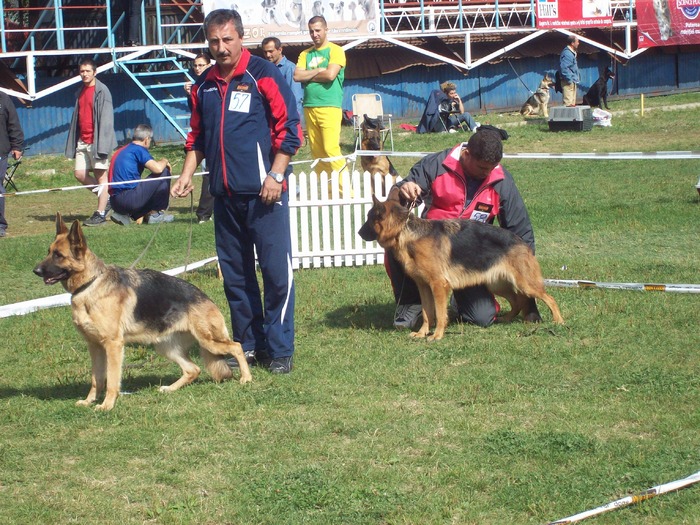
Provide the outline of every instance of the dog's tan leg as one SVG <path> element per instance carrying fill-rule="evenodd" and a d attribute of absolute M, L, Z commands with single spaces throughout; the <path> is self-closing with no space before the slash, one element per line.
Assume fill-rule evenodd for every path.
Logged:
<path fill-rule="evenodd" d="M 422 312 L 422 324 L 419 330 L 410 334 L 410 337 L 417 338 L 424 338 L 428 336 L 431 323 L 434 323 L 434 305 L 433 296 L 429 286 L 425 283 L 421 281 L 415 281 L 418 287 L 421 300 Z"/>
<path fill-rule="evenodd" d="M 546 304 L 552 313 L 554 323 L 559 324 L 564 324 L 564 321 L 559 309 L 558 305 L 553 297 L 546 293 L 544 293 L 537 298 L 541 299 Z"/>
<path fill-rule="evenodd" d="M 496 322 L 501 323 L 511 323 L 522 310 L 527 300 L 526 296 L 517 293 L 513 290 L 505 290 L 501 289 L 497 294 L 505 298 L 509 303 L 511 308 L 510 311 L 506 312 L 501 316 L 497 317 Z"/>
<path fill-rule="evenodd" d="M 200 353 L 205 363 L 207 369 L 215 381 L 219 382 L 232 377 L 232 372 L 226 361 L 226 356 L 233 355 L 238 362 L 240 374 L 240 383 L 244 384 L 252 381 L 252 376 L 240 344 L 232 341 L 227 330 L 224 318 L 217 306 L 211 302 L 208 308 L 200 308 L 190 313 L 190 328 L 200 347 Z"/>
<path fill-rule="evenodd" d="M 194 338 L 188 333 L 186 334 L 173 334 L 170 338 L 155 345 L 154 346 L 157 353 L 179 365 L 182 371 L 182 376 L 176 381 L 170 385 L 161 386 L 159 390 L 162 392 L 173 392 L 184 386 L 188 385 L 198 378 L 200 374 L 200 368 L 193 362 L 189 358 L 187 352 L 194 342 Z"/>
<path fill-rule="evenodd" d="M 229 351 L 234 357 L 237 361 L 239 366 L 240 374 L 240 384 L 244 384 L 252 381 L 252 376 L 246 359 L 242 348 L 240 344 L 234 341 L 230 346 Z"/>
<path fill-rule="evenodd" d="M 83 400 L 76 401 L 76 406 L 91 406 L 103 392 L 105 388 L 106 366 L 106 359 L 105 350 L 99 345 L 88 341 L 88 348 L 91 359 L 91 387 L 87 397 Z"/>
<path fill-rule="evenodd" d="M 124 345 L 123 340 L 116 338 L 107 342 L 105 346 L 106 360 L 106 394 L 103 403 L 94 408 L 97 410 L 107 411 L 113 408 L 120 391 L 124 350 Z"/>
<path fill-rule="evenodd" d="M 428 341 L 436 341 L 442 339 L 448 323 L 447 302 L 452 289 L 447 282 L 439 283 L 436 282 L 431 289 L 433 297 L 433 303 L 436 320 L 436 327 L 432 336 L 428 337 Z"/>

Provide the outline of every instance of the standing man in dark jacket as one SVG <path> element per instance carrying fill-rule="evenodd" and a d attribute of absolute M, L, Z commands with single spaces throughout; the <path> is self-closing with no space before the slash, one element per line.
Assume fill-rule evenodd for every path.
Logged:
<path fill-rule="evenodd" d="M 531 248 L 534 254 L 535 242 L 532 226 L 524 203 L 510 174 L 500 163 L 503 153 L 501 131 L 489 126 L 480 126 L 468 142 L 425 157 L 412 168 L 408 176 L 390 191 L 389 198 L 400 197 L 403 202 L 410 203 L 423 199 L 426 205 L 425 219 L 468 219 L 492 224 L 497 216 L 500 227 L 505 228 L 522 238 Z M 416 325 L 421 315 L 420 296 L 416 283 L 405 275 L 403 268 L 388 251 L 385 258 L 397 305 L 397 309 L 394 324 L 397 328 L 410 328 Z M 459 316 L 462 321 L 484 327 L 491 326 L 500 308 L 494 297 L 484 285 L 453 291 Z M 525 314 L 526 320 L 536 322 L 541 320 L 533 298 Z"/>
<path fill-rule="evenodd" d="M 290 373 L 294 348 L 294 291 L 291 256 L 290 219 L 287 188 L 289 161 L 301 145 L 301 129 L 294 96 L 289 86 L 273 63 L 252 55 L 243 46 L 244 31 L 240 15 L 236 10 L 220 9 L 208 13 L 203 25 L 210 52 L 216 63 L 192 87 L 192 106 L 191 129 L 186 142 L 186 156 L 181 176 L 171 188 L 171 196 L 184 197 L 193 190 L 192 177 L 197 167 L 205 157 L 209 172 L 211 193 L 215 197 L 214 210 L 216 247 L 230 309 L 234 339 L 241 343 L 248 359 L 268 367 L 271 373 Z M 261 301 L 255 266 L 255 251 L 258 257 L 264 285 L 264 309 Z"/>
<path fill-rule="evenodd" d="M 84 222 L 84 226 L 98 226 L 106 223 L 106 216 L 108 209 L 109 194 L 105 185 L 108 179 L 109 157 L 111 153 L 117 146 L 115 131 L 112 97 L 108 87 L 96 79 L 96 63 L 90 59 L 83 59 L 79 65 L 79 72 L 83 85 L 76 95 L 76 101 L 65 149 L 65 157 L 75 159 L 74 175 L 81 184 L 89 186 L 99 185 L 96 189 L 98 196 L 97 210 Z M 89 174 L 92 170 L 94 177 Z"/>
<path fill-rule="evenodd" d="M 4 194 L 0 196 L 0 237 L 5 237 L 8 224 L 5 215 L 5 204 L 4 187 L 2 183 L 8 166 L 8 161 L 10 154 L 15 160 L 19 160 L 22 156 L 24 141 L 24 136 L 15 107 L 10 98 L 6 93 L 0 91 L 0 193 Z"/>

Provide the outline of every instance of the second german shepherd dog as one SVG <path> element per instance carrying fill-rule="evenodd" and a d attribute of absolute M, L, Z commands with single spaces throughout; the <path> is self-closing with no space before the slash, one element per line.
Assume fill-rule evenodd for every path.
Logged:
<path fill-rule="evenodd" d="M 182 377 L 169 386 L 161 386 L 160 391 L 171 392 L 194 381 L 200 375 L 200 368 L 188 358 L 187 351 L 196 341 L 207 369 L 216 382 L 232 377 L 232 372 L 226 361 L 227 354 L 232 354 L 238 362 L 240 371 L 240 383 L 249 383 L 252 379 L 241 345 L 230 339 L 223 316 L 217 306 L 200 290 L 188 282 L 156 271 L 127 269 L 106 265 L 88 248 L 79 221 L 74 221 L 69 231 L 60 214 L 56 215 L 56 236 L 49 248 L 48 255 L 33 271 L 49 286 L 58 282 L 72 295 L 71 302 L 73 322 L 87 343 L 92 363 L 92 382 L 90 391 L 84 400 L 78 401 L 76 405 L 89 406 L 105 393 L 104 401 L 95 409 L 112 410 L 120 390 L 125 343 L 152 344 L 157 353 L 177 363 L 182 369 Z"/>
<path fill-rule="evenodd" d="M 542 114 L 543 118 L 548 118 L 548 106 L 550 99 L 550 88 L 554 86 L 554 81 L 546 73 L 534 94 L 531 95 L 521 108 L 520 113 L 524 116 L 530 116 Z"/>
<path fill-rule="evenodd" d="M 467 219 L 429 220 L 418 218 L 396 200 L 381 202 L 373 196 L 373 206 L 366 221 L 358 233 L 365 241 L 378 241 L 379 245 L 392 252 L 418 286 L 422 305 L 423 323 L 418 331 L 411 333 L 412 337 L 440 340 L 443 336 L 448 322 L 447 303 L 452 290 L 484 284 L 492 293 L 508 299 L 512 309 L 500 318 L 498 322 L 509 322 L 525 308 L 529 298 L 542 299 L 551 311 L 555 323 L 562 324 L 563 320 L 556 301 L 546 293 L 539 264 L 528 245 L 509 230 Z M 432 323 L 436 325 L 433 335 L 428 337 Z"/>
<path fill-rule="evenodd" d="M 398 174 L 391 162 L 386 155 L 365 156 L 363 155 L 360 160 L 363 171 L 370 172 L 371 178 L 372 191 L 376 194 L 375 181 L 375 174 L 380 174 L 382 178 L 382 185 L 386 185 L 386 176 L 390 175 L 390 183 L 386 186 L 389 188 L 393 185 Z M 382 137 L 383 126 L 378 119 L 372 119 L 365 115 L 361 126 L 361 133 L 362 138 L 360 146 L 362 151 L 379 151 L 383 150 L 384 144 Z"/>

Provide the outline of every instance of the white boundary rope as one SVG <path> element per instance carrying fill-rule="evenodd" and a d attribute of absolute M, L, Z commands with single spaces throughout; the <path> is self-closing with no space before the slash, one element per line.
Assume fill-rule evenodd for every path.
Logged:
<path fill-rule="evenodd" d="M 685 487 L 700 481 L 700 471 L 683 479 L 656 486 L 638 494 L 618 499 L 600 507 L 549 523 L 548 525 L 563 525 L 578 522 L 590 517 L 598 515 L 609 511 L 618 509 L 650 499 L 658 495 L 678 490 Z"/>
<path fill-rule="evenodd" d="M 655 152 L 630 152 L 608 153 L 518 153 L 504 154 L 502 158 L 519 159 L 558 159 L 619 160 L 667 160 L 700 159 L 700 151 L 659 151 Z M 357 150 L 351 154 L 342 156 L 290 162 L 290 165 L 308 164 L 312 169 L 320 162 L 330 162 L 334 160 L 344 159 L 354 162 L 358 156 L 375 156 L 382 155 L 394 157 L 423 157 L 431 153 L 425 152 L 370 151 L 364 150 Z M 8 192 L 4 194 L 0 194 L 0 198 L 64 191 L 70 191 L 88 188 L 100 188 L 106 186 L 116 186 L 128 184 L 151 182 L 166 179 L 176 179 L 180 176 L 173 175 L 169 177 L 144 178 L 139 180 L 110 183 L 102 185 L 82 185 L 16 192 Z M 197 172 L 193 176 L 200 176 L 208 172 Z"/>
<path fill-rule="evenodd" d="M 0 318 L 29 314 L 41 309 L 70 305 L 71 299 L 71 293 L 64 293 L 62 294 L 36 299 L 8 305 L 0 306 Z M 173 276 L 196 269 L 210 263 L 218 260 L 217 256 L 186 265 L 163 271 L 163 273 Z"/>

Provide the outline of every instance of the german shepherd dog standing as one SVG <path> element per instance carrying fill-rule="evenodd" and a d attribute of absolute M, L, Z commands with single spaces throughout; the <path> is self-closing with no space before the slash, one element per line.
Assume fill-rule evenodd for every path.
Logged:
<path fill-rule="evenodd" d="M 87 343 L 92 362 L 92 385 L 87 397 L 76 405 L 89 406 L 105 393 L 104 401 L 95 409 L 111 411 L 119 394 L 125 343 L 153 344 L 157 353 L 177 363 L 182 369 L 182 377 L 169 386 L 161 386 L 160 391 L 172 392 L 194 381 L 200 375 L 200 368 L 188 358 L 187 351 L 195 342 L 199 343 L 201 355 L 208 371 L 217 382 L 232 377 L 232 372 L 226 362 L 227 355 L 232 354 L 238 362 L 240 369 L 240 383 L 250 382 L 252 378 L 240 344 L 230 340 L 223 316 L 218 308 L 201 290 L 183 280 L 152 270 L 138 270 L 107 266 L 88 248 L 79 221 L 74 221 L 69 231 L 60 215 L 56 215 L 56 236 L 49 248 L 48 255 L 33 271 L 49 286 L 58 282 L 72 295 L 71 302 L 73 322 Z"/>
<path fill-rule="evenodd" d="M 382 177 L 382 185 L 386 185 L 386 176 L 390 175 L 390 182 L 384 189 L 389 188 L 393 185 L 398 174 L 391 162 L 386 155 L 366 156 L 361 156 L 361 165 L 363 172 L 369 172 L 371 175 L 372 192 L 376 194 L 375 180 L 375 176 L 378 172 Z M 384 143 L 382 136 L 383 127 L 379 120 L 370 118 L 365 114 L 361 126 L 361 150 L 366 151 L 383 151 Z"/>
<path fill-rule="evenodd" d="M 376 241 L 384 248 L 392 251 L 397 260 L 404 266 L 406 272 L 417 284 L 422 305 L 423 323 L 418 331 L 411 333 L 411 337 L 426 338 L 431 341 L 442 339 L 448 322 L 447 303 L 452 290 L 484 284 L 492 293 L 506 298 L 511 306 L 511 310 L 499 318 L 499 322 L 511 322 L 526 306 L 529 298 L 539 298 L 550 308 L 555 323 L 562 324 L 563 320 L 556 301 L 546 293 L 539 264 L 528 245 L 510 231 L 491 225 L 464 219 L 432 220 L 421 219 L 410 213 L 397 199 L 381 202 L 373 196 L 373 208 L 369 211 L 367 220 L 358 232 L 365 241 Z M 432 336 L 428 336 L 432 324 L 436 326 Z"/>
<path fill-rule="evenodd" d="M 554 87 L 555 83 L 546 73 L 534 94 L 528 98 L 521 108 L 520 113 L 524 116 L 531 116 L 541 114 L 544 118 L 548 118 L 548 106 L 550 99 L 550 88 Z"/>
<path fill-rule="evenodd" d="M 607 81 L 616 77 L 608 66 L 607 66 L 600 76 L 583 97 L 583 104 L 592 107 L 600 107 L 604 105 L 606 109 L 609 109 L 607 100 L 608 94 Z"/>

